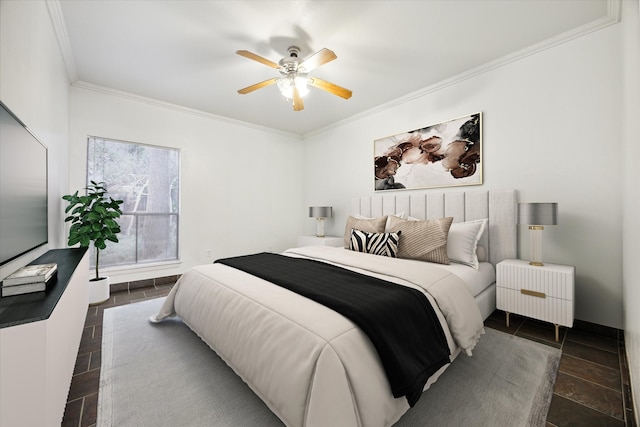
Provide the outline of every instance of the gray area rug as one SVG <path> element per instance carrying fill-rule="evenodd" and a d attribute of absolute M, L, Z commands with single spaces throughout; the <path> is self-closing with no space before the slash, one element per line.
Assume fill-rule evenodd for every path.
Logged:
<path fill-rule="evenodd" d="M 148 317 L 157 312 L 164 298 L 108 309 L 104 311 L 102 358 L 97 426 L 102 427 L 161 426 L 283 426 L 281 422 L 223 361 L 185 325 L 178 319 L 171 319 L 155 325 L 148 323 Z M 560 350 L 487 328 L 472 356 L 460 355 L 442 376 L 398 422 L 397 426 L 544 426 L 561 354 Z"/>

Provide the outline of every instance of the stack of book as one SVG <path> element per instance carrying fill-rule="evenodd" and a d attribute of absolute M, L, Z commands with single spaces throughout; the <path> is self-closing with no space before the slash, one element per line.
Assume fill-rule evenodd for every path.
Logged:
<path fill-rule="evenodd" d="M 8 276 L 3 280 L 0 288 L 1 296 L 3 297 L 23 294 L 44 291 L 46 290 L 48 285 L 57 272 L 57 264 L 52 263 L 46 264 L 28 265 L 21 268 Z"/>

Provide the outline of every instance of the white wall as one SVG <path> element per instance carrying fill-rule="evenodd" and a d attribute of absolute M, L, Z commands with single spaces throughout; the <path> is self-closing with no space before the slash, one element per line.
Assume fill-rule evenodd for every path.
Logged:
<path fill-rule="evenodd" d="M 632 389 L 634 393 L 636 424 L 639 416 L 640 404 L 640 265 L 640 222 L 640 194 L 638 190 L 637 165 L 636 159 L 640 158 L 640 139 L 637 132 L 637 125 L 640 120 L 640 53 L 640 9 L 638 1 L 625 1 L 623 5 L 623 14 L 625 67 L 623 71 L 623 78 L 625 98 L 623 119 L 625 171 L 623 186 L 623 266 L 623 285 L 624 307 L 625 342 Z"/>
<path fill-rule="evenodd" d="M 614 25 L 517 61 L 436 90 L 426 89 L 418 96 L 405 102 L 305 137 L 304 166 L 305 204 L 321 203 L 334 206 L 337 216 L 327 223 L 327 233 L 341 235 L 351 196 L 373 193 L 373 140 L 476 112 L 483 112 L 483 142 L 484 188 L 517 188 L 522 202 L 555 201 L 559 203 L 559 225 L 546 227 L 544 237 L 544 258 L 547 262 L 575 265 L 577 269 L 576 318 L 618 328 L 622 327 L 622 195 L 621 180 L 623 148 L 621 129 L 622 95 L 621 74 L 620 25 Z M 528 257 L 528 230 L 521 227 L 520 258 Z M 312 231 L 313 224 L 305 224 L 306 231 Z"/>
<path fill-rule="evenodd" d="M 209 117 L 80 88 L 72 88 L 70 105 L 68 80 L 45 2 L 0 0 L 0 98 L 49 147 L 49 245 L 0 268 L 0 278 L 49 249 L 67 246 L 60 196 L 84 186 L 86 134 L 181 148 L 182 156 L 182 194 L 181 265 L 158 271 L 147 269 L 113 272 L 116 281 L 176 274 L 197 263 L 206 262 L 205 250 L 211 248 L 215 257 L 261 250 L 281 250 L 292 245 L 302 229 L 313 234 L 315 223 L 304 212 L 308 205 L 333 205 L 336 217 L 326 223 L 329 234 L 341 235 L 351 196 L 372 193 L 372 140 L 482 110 L 484 116 L 484 188 L 519 188 L 521 201 L 557 201 L 560 205 L 560 225 L 545 230 L 545 259 L 577 266 L 577 318 L 624 329 L 634 391 L 640 389 L 640 265 L 637 261 L 640 254 L 640 204 L 634 160 L 640 156 L 636 125 L 640 117 L 638 88 L 640 31 L 638 1 L 623 1 L 623 24 L 608 28 L 516 62 L 438 90 L 427 90 L 411 101 L 306 137 L 304 144 L 295 137 L 227 123 Z M 527 257 L 527 230 L 522 230 L 521 257 Z M 640 393 L 635 393 L 636 411 L 640 406 Z M 69 131 L 70 110 L 73 123 Z"/>
<path fill-rule="evenodd" d="M 67 189 L 68 181 L 69 83 L 45 1 L 15 1 L 1 0 L 0 5 L 0 98 L 4 104 L 16 114 L 48 148 L 48 162 L 49 178 L 48 182 L 49 244 L 17 259 L 0 268 L 0 278 L 4 277 L 19 267 L 28 263 L 50 248 L 64 247 L 65 238 L 63 226 L 62 207 L 60 198 Z"/>
<path fill-rule="evenodd" d="M 119 270 L 100 269 L 110 276 L 112 283 L 178 274 L 197 264 L 208 263 L 217 258 L 268 250 L 280 251 L 295 245 L 297 235 L 302 229 L 303 210 L 302 199 L 302 140 L 296 136 L 240 125 L 202 114 L 160 103 L 83 85 L 71 88 L 71 103 L 70 192 L 86 187 L 86 139 L 90 135 L 181 149 L 181 200 L 180 243 L 181 263 L 173 266 Z M 205 256 L 208 249 L 212 251 L 211 259 Z"/>

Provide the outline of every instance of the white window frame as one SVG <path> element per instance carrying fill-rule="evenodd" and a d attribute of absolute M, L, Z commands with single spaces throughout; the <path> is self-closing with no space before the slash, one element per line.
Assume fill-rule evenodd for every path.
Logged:
<path fill-rule="evenodd" d="M 91 146 L 96 140 L 114 143 L 168 150 L 177 153 L 177 181 L 176 185 L 178 193 L 175 205 L 175 212 L 144 212 L 127 210 L 125 204 L 122 205 L 123 214 L 119 221 L 122 227 L 122 218 L 129 216 L 134 216 L 135 238 L 135 242 L 133 254 L 134 259 L 129 263 L 110 263 L 103 255 L 104 251 L 101 251 L 100 268 L 107 270 L 121 270 L 134 268 L 176 264 L 180 262 L 180 223 L 181 205 L 180 201 L 181 187 L 181 154 L 180 149 L 174 148 L 121 140 L 105 137 L 87 136 L 87 167 L 86 176 L 88 185 L 91 181 L 102 182 L 106 182 L 107 188 L 110 192 L 110 183 L 106 180 L 102 174 L 96 174 L 94 169 L 94 174 L 90 176 L 93 163 Z M 140 260 L 138 246 L 140 240 L 139 221 L 140 217 L 152 217 L 155 216 L 166 216 L 175 219 L 175 257 L 151 260 Z M 90 258 L 93 265 L 95 258 L 93 252 L 95 249 L 92 244 L 90 248 L 92 254 Z M 106 251 L 119 243 L 108 242 Z"/>

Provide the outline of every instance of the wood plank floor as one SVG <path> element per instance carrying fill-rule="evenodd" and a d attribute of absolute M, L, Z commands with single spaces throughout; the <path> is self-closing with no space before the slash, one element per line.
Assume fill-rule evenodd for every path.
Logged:
<path fill-rule="evenodd" d="M 562 356 L 554 393 L 547 419 L 547 427 L 584 426 L 605 426 L 636 427 L 632 410 L 629 374 L 625 356 L 623 331 L 579 321 L 571 328 L 561 328 L 560 341 L 555 343 L 553 325 L 511 315 L 510 328 L 506 327 L 504 313 L 496 311 L 485 322 L 486 326 L 554 347 L 562 349 Z M 152 284 L 148 286 L 131 290 L 126 289 L 112 293 L 108 301 L 99 305 L 89 307 L 62 426 L 68 427 L 88 427 L 96 425 L 101 358 L 103 309 L 168 295 L 173 283 Z"/>

